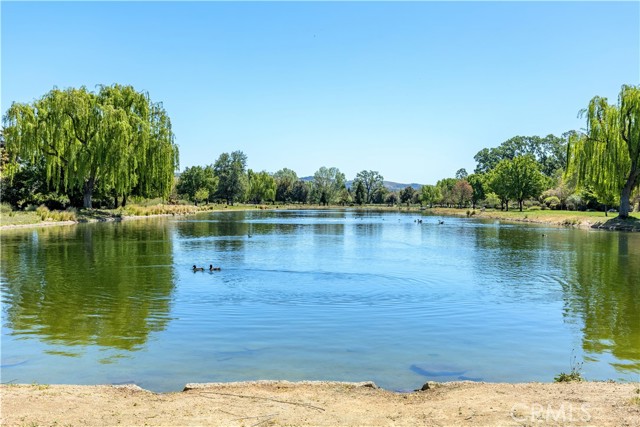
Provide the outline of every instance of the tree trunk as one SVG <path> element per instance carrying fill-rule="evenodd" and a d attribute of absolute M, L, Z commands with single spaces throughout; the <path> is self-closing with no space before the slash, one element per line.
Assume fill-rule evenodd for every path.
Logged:
<path fill-rule="evenodd" d="M 630 207 L 630 201 L 632 189 L 639 183 L 640 177 L 640 168 L 638 168 L 636 162 L 632 162 L 631 172 L 621 192 L 619 217 L 622 219 L 626 219 L 629 217 Z"/>
<path fill-rule="evenodd" d="M 89 208 L 89 210 L 92 206 L 92 195 L 94 188 L 95 183 L 95 179 L 93 178 L 88 179 L 90 180 L 85 181 L 83 190 L 84 196 L 83 207 L 85 208 Z"/>
<path fill-rule="evenodd" d="M 629 179 L 621 191 L 619 218 L 625 219 L 629 217 L 630 207 L 630 200 L 632 187 L 632 183 Z"/>
<path fill-rule="evenodd" d="M 117 193 L 114 197 L 114 208 L 117 209 L 118 207 L 118 197 Z"/>
<path fill-rule="evenodd" d="M 519 211 L 522 212 L 523 210 L 523 201 L 521 200 L 519 200 Z"/>
<path fill-rule="evenodd" d="M 122 207 L 124 208 L 126 206 L 127 202 L 127 195 L 125 194 L 123 194 L 122 203 Z"/>

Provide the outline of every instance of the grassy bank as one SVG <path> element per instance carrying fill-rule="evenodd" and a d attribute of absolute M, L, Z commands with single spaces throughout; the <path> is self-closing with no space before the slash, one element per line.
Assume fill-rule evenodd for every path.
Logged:
<path fill-rule="evenodd" d="M 4 206 L 0 214 L 0 228 L 39 226 L 89 222 L 97 222 L 118 221 L 128 219 L 145 217 L 187 215 L 205 212 L 244 210 L 258 210 L 284 208 L 289 209 L 301 209 L 301 205 L 275 205 L 237 204 L 232 206 L 224 204 L 207 204 L 198 206 L 192 205 L 171 205 L 165 204 L 143 205 L 132 204 L 124 208 L 112 209 L 69 209 L 62 211 L 51 211 L 43 206 L 31 211 L 12 211 Z M 305 205 L 304 208 L 320 208 L 317 206 Z"/>
<path fill-rule="evenodd" d="M 611 212 L 606 217 L 604 212 L 559 211 L 555 210 L 513 211 L 488 210 L 482 211 L 479 209 L 474 210 L 466 209 L 444 208 L 435 208 L 425 211 L 435 215 L 471 217 L 476 218 L 495 219 L 507 221 L 524 222 L 547 224 L 561 226 L 568 226 L 586 228 L 596 228 L 631 231 L 640 231 L 640 213 L 632 213 L 630 219 L 623 221 L 617 218 L 617 214 Z"/>
<path fill-rule="evenodd" d="M 0 215 L 0 227 L 23 227 L 74 223 L 81 222 L 115 221 L 131 218 L 174 215 L 187 215 L 202 212 L 240 210 L 287 209 L 325 209 L 346 208 L 342 206 L 288 205 L 278 204 L 272 205 L 238 204 L 231 206 L 223 204 L 193 205 L 168 205 L 164 204 L 146 205 L 133 205 L 123 208 L 113 209 L 87 209 L 60 211 L 51 211 L 42 207 L 30 212 L 3 209 Z M 547 224 L 561 226 L 631 231 L 640 231 L 640 213 L 632 213 L 630 218 L 624 221 L 617 219 L 617 214 L 609 213 L 607 217 L 603 212 L 560 211 L 556 210 L 509 211 L 472 209 L 440 208 L 423 209 L 417 206 L 400 206 L 394 207 L 372 205 L 361 207 L 352 207 L 348 209 L 413 212 L 441 216 L 452 216 Z"/>

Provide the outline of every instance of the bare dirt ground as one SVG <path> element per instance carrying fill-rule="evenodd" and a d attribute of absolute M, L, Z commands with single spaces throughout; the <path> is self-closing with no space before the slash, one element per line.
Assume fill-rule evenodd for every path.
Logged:
<path fill-rule="evenodd" d="M 376 388 L 372 383 L 305 382 L 295 383 L 281 381 L 216 384 L 189 384 L 184 392 L 155 394 L 133 386 L 5 385 L 0 386 L 1 404 L 1 422 L 3 426 L 193 426 L 197 425 L 262 427 L 267 426 L 530 426 L 551 425 L 574 426 L 640 426 L 640 384 L 602 382 L 527 384 L 481 383 L 464 382 L 432 384 L 429 390 L 410 393 L 396 393 Z"/>

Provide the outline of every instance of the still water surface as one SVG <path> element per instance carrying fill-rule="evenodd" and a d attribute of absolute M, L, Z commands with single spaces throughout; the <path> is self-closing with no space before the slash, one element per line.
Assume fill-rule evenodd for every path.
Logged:
<path fill-rule="evenodd" d="M 424 216 L 422 225 L 415 222 L 416 213 L 337 210 L 333 211 L 270 211 L 210 213 L 191 217 L 3 231 L 0 285 L 2 304 L 2 381 L 53 383 L 133 383 L 155 391 L 179 390 L 188 382 L 232 381 L 262 379 L 372 381 L 387 389 L 410 390 L 429 380 L 550 381 L 561 371 L 569 372 L 572 355 L 584 363 L 581 371 L 587 379 L 640 381 L 640 235 L 567 229 L 450 218 L 439 226 L 435 217 Z M 222 272 L 192 272 L 192 264 L 221 266 Z"/>

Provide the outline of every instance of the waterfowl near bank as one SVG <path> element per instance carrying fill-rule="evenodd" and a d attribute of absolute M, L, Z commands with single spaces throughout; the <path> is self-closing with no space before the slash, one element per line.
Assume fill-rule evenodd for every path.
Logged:
<path fill-rule="evenodd" d="M 198 267 L 195 265 L 194 264 L 192 268 L 194 272 L 200 271 L 204 271 L 204 267 Z"/>

